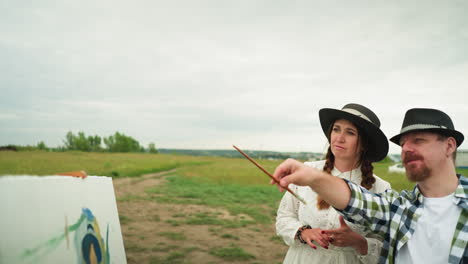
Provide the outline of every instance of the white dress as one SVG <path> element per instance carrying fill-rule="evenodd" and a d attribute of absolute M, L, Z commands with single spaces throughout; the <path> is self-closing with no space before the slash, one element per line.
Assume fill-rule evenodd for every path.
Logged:
<path fill-rule="evenodd" d="M 368 245 L 368 255 L 360 255 L 353 247 L 336 247 L 330 244 L 329 249 L 325 249 L 318 245 L 316 249 L 312 249 L 309 245 L 300 243 L 295 237 L 297 230 L 304 225 L 309 225 L 313 228 L 330 229 L 340 228 L 339 217 L 339 213 L 332 207 L 322 210 L 317 210 L 317 194 L 308 186 L 303 187 L 292 184 L 288 187 L 306 200 L 307 205 L 302 204 L 287 191 L 281 201 L 277 212 L 276 225 L 276 232 L 284 241 L 289 247 L 283 263 L 355 263 L 377 263 L 379 257 L 382 244 L 382 239 L 374 235 L 367 229 L 364 226 L 356 225 L 346 221 L 349 227 L 366 238 Z M 362 180 L 360 167 L 350 171 L 342 173 L 335 167 L 331 172 L 332 175 L 349 180 L 359 185 Z M 374 175 L 376 181 L 370 191 L 380 193 L 391 187 L 389 183 Z M 314 162 L 306 162 L 305 165 L 323 170 L 325 160 Z"/>

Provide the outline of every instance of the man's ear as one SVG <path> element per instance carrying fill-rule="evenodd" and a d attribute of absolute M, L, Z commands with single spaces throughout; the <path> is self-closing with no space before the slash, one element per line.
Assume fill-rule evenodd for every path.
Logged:
<path fill-rule="evenodd" d="M 447 157 L 453 156 L 451 155 L 455 152 L 456 152 L 457 147 L 456 142 L 456 140 L 452 137 L 448 137 L 447 142 L 447 149 L 446 153 Z"/>

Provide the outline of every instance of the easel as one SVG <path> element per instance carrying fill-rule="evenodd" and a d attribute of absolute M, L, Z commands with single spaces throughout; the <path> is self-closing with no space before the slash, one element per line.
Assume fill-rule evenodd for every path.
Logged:
<path fill-rule="evenodd" d="M 78 177 L 84 179 L 88 176 L 86 172 L 84 171 L 75 171 L 71 172 L 68 172 L 55 174 L 58 175 L 63 176 L 67 176 Z"/>

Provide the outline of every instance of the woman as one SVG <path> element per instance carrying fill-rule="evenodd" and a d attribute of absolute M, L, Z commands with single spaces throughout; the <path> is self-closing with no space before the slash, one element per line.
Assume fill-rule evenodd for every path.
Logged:
<path fill-rule="evenodd" d="M 287 191 L 282 199 L 277 214 L 276 227 L 277 233 L 290 246 L 283 263 L 377 263 L 382 245 L 381 239 L 370 233 L 365 227 L 344 221 L 335 209 L 330 206 L 308 187 L 289 185 L 290 189 L 306 199 L 307 205 L 302 204 Z M 326 108 L 319 110 L 319 116 L 321 125 L 330 145 L 324 160 L 304 163 L 308 166 L 322 169 L 332 175 L 356 183 L 373 192 L 379 193 L 391 188 L 390 184 L 374 175 L 372 163 L 384 159 L 388 152 L 388 140 L 380 128 L 380 122 L 378 118 L 370 109 L 358 104 L 347 104 L 341 110 Z"/>

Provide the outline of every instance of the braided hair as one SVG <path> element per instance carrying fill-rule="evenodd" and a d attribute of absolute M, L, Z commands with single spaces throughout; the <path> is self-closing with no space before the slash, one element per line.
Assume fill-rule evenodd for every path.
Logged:
<path fill-rule="evenodd" d="M 361 144 L 361 151 L 358 164 L 361 166 L 361 170 L 362 176 L 361 186 L 368 190 L 372 187 L 376 180 L 373 174 L 373 166 L 371 160 L 367 156 L 367 152 L 369 145 L 369 141 L 363 130 L 356 126 L 358 133 L 358 145 Z M 330 174 L 334 167 L 335 157 L 331 150 L 331 146 L 329 146 L 325 158 L 326 162 L 322 170 Z M 317 198 L 317 209 L 321 210 L 329 208 L 330 205 L 319 196 Z M 327 137 L 330 143 L 331 131 L 332 133 L 333 123 L 327 131 Z"/>

